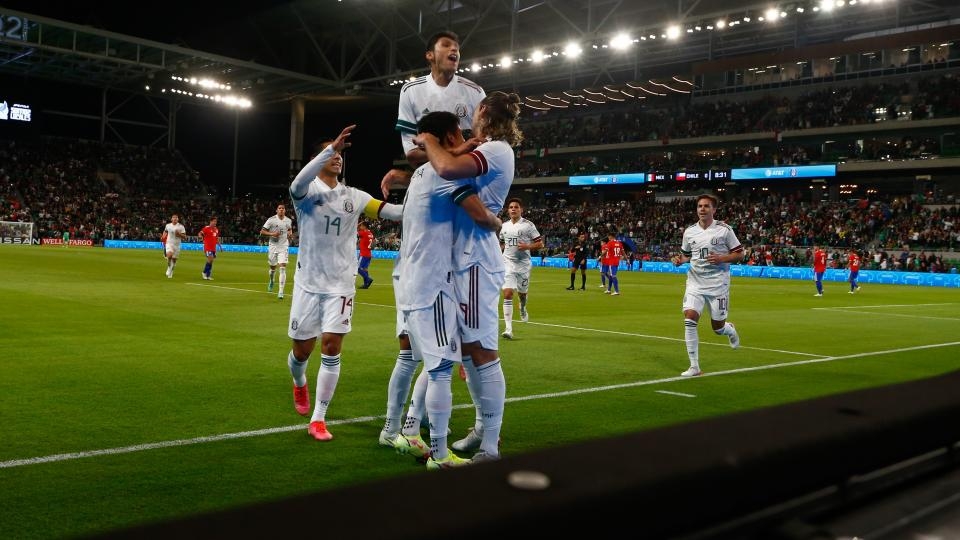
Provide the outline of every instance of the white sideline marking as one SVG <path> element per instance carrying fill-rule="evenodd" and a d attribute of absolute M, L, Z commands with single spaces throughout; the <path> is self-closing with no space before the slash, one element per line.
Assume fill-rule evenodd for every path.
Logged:
<path fill-rule="evenodd" d="M 836 309 L 840 310 L 847 309 L 876 308 L 906 307 L 942 306 L 951 305 L 957 305 L 957 303 L 928 303 L 924 304 L 899 304 L 871 305 L 848 306 L 848 307 L 841 306 L 829 308 L 811 308 L 814 309 Z"/>
<path fill-rule="evenodd" d="M 846 308 L 842 308 L 843 313 L 858 313 L 863 314 L 878 315 L 886 317 L 896 317 L 922 319 L 941 320 L 954 321 L 960 321 L 960 318 L 952 317 L 940 317 L 904 314 L 887 312 L 865 311 Z M 841 308 L 813 308 L 811 309 L 829 311 L 840 310 Z"/>
<path fill-rule="evenodd" d="M 536 325 L 559 328 L 602 333 L 663 340 L 671 341 L 684 342 L 685 340 L 681 338 L 677 338 L 642 334 L 602 329 L 579 327 L 566 325 L 532 322 L 527 322 L 526 325 Z M 802 352 L 774 349 L 744 346 L 738 348 L 760 351 L 814 357 L 823 357 L 823 355 Z M 729 347 L 729 343 L 723 343 L 707 342 L 701 341 L 700 345 L 720 346 Z"/>
<path fill-rule="evenodd" d="M 697 396 L 696 395 L 684 393 L 668 391 L 664 390 L 656 390 L 655 392 L 657 393 L 676 396 L 691 398 L 695 398 Z"/>
<path fill-rule="evenodd" d="M 960 341 L 927 345 L 804 360 L 706 373 L 696 378 L 690 378 L 678 376 L 660 379 L 540 394 L 507 398 L 506 403 L 563 397 L 672 382 L 693 381 L 707 377 L 727 375 L 820 363 L 870 356 L 892 354 L 911 351 L 956 346 L 960 345 Z M 305 424 L 295 425 L 225 434 L 151 443 L 106 449 L 67 453 L 4 461 L 0 462 L 0 469 L 72 460 L 98 456 L 124 454 L 156 449 L 254 437 L 305 429 Z M 385 418 L 381 415 L 328 421 L 328 425 L 344 425 L 372 421 Z M 453 409 L 473 409 L 473 404 L 455 404 Z"/>

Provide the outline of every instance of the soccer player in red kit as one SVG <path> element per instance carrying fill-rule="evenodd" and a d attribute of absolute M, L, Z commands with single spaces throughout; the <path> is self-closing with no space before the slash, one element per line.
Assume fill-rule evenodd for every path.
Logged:
<path fill-rule="evenodd" d="M 616 239 L 614 232 L 608 233 L 608 241 L 602 245 L 601 251 L 602 253 L 601 261 L 603 272 L 607 277 L 607 287 L 606 294 L 619 295 L 619 281 L 617 277 L 617 272 L 620 262 L 620 260 L 624 253 L 624 249 L 622 243 Z"/>
<path fill-rule="evenodd" d="M 369 275 L 368 270 L 372 257 L 372 252 L 371 250 L 374 239 L 374 235 L 368 228 L 365 223 L 361 222 L 358 225 L 358 243 L 359 251 L 358 274 L 363 278 L 364 282 L 360 289 L 368 289 L 374 280 Z"/>
<path fill-rule="evenodd" d="M 814 246 L 813 261 L 813 267 L 817 292 L 816 297 L 822 297 L 823 295 L 822 279 L 826 269 L 827 259 L 827 253 L 821 246 Z"/>
<path fill-rule="evenodd" d="M 224 250 L 220 241 L 220 233 L 217 224 L 218 220 L 217 217 L 211 217 L 209 224 L 199 232 L 199 236 L 202 238 L 204 251 L 207 261 L 202 272 L 203 279 L 208 280 L 212 280 L 211 274 L 213 264 L 218 246 L 220 251 Z"/>
<path fill-rule="evenodd" d="M 851 249 L 849 256 L 849 269 L 850 273 L 849 275 L 850 289 L 849 294 L 853 294 L 860 289 L 860 288 L 857 282 L 861 261 L 860 257 L 855 250 Z"/>

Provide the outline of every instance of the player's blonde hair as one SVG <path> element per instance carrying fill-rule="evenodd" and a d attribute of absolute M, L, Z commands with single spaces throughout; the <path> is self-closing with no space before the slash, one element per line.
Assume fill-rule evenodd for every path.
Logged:
<path fill-rule="evenodd" d="M 518 95 L 513 93 L 508 94 L 500 91 L 494 91 L 487 95 L 479 104 L 485 108 L 478 121 L 479 126 L 474 126 L 474 130 L 493 140 L 504 140 L 512 147 L 518 146 L 523 141 L 523 136 L 518 126 L 518 119 L 520 112 L 520 99 Z"/>

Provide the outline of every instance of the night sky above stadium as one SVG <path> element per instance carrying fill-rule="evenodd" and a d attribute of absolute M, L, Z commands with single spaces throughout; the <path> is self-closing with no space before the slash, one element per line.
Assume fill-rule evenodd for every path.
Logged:
<path fill-rule="evenodd" d="M 248 0 L 241 10 L 237 4 L 173 1 L 145 5 L 133 2 L 106 2 L 34 1 L 4 1 L 5 7 L 28 13 L 132 36 L 256 62 L 258 58 L 244 58 L 231 53 L 231 41 L 218 36 L 242 34 L 231 30 L 244 24 L 246 18 L 259 12 L 290 3 L 290 0 Z M 397 103 L 381 99 L 373 106 L 358 107 L 328 106 L 312 102 L 308 104 L 304 138 L 304 153 L 309 155 L 309 146 L 320 139 L 334 136 L 348 123 L 358 123 L 353 149 L 347 151 L 345 174 L 349 183 L 375 194 L 379 193 L 379 181 L 394 159 L 402 155 L 398 136 L 393 130 Z M 283 104 L 268 110 L 253 110 L 241 117 L 237 182 L 237 195 L 251 192 L 284 194 L 288 171 L 289 135 L 289 114 Z M 214 185 L 223 192 L 232 185 L 233 167 L 231 158 L 234 140 L 233 116 L 211 107 L 184 107 L 178 114 L 177 147 L 200 173 L 204 182 Z M 27 85 L 50 85 L 50 81 L 28 80 Z"/>

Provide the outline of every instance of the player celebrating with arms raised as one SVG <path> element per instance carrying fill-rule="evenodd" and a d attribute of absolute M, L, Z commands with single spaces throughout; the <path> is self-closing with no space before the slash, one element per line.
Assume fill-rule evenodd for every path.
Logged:
<path fill-rule="evenodd" d="M 288 331 L 293 344 L 287 360 L 294 384 L 294 404 L 298 413 L 305 415 L 310 409 L 306 375 L 307 362 L 316 345 L 317 337 L 321 338 L 321 366 L 318 373 L 315 408 L 307 432 L 318 441 L 330 441 L 333 437 L 325 425 L 325 416 L 339 379 L 343 337 L 351 330 L 355 291 L 356 230 L 361 213 L 372 218 L 402 219 L 402 207 L 377 200 L 366 193 L 338 182 L 343 162 L 340 152 L 349 145 L 347 140 L 355 126 L 347 127 L 300 171 L 290 186 L 300 231 L 300 242 Z"/>
<path fill-rule="evenodd" d="M 730 273 L 729 264 L 742 258 L 743 248 L 732 229 L 726 224 L 714 219 L 719 200 L 712 195 L 701 195 L 696 199 L 699 222 L 685 229 L 682 239 L 681 253 L 671 259 L 676 266 L 689 261 L 683 306 L 686 346 L 691 367 L 680 374 L 686 378 L 702 374 L 699 364 L 699 349 L 698 322 L 705 304 L 709 306 L 712 326 L 715 334 L 727 336 L 731 347 L 735 349 L 739 347 L 740 339 L 733 324 L 726 322 L 729 304 Z"/>

